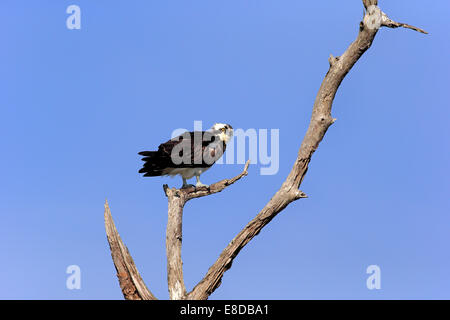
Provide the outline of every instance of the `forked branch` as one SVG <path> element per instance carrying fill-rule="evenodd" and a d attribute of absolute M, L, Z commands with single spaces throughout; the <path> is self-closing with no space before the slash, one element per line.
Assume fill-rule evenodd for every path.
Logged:
<path fill-rule="evenodd" d="M 220 192 L 229 186 L 233 184 L 248 174 L 248 170 L 250 159 L 246 163 L 242 172 L 233 178 L 229 179 L 225 179 L 213 184 L 209 187 L 178 189 L 173 188 L 169 189 L 167 185 L 163 185 L 165 193 L 168 198 L 168 221 L 166 235 L 166 243 L 167 263 L 169 294 L 171 299 L 186 299 L 186 291 L 183 276 L 181 254 L 182 230 L 182 216 L 185 203 L 190 200 Z M 104 214 L 106 234 L 122 292 L 126 300 L 156 300 L 156 298 L 148 289 L 143 281 L 127 248 L 122 241 L 118 233 L 111 215 L 110 208 L 106 200 Z"/>
<path fill-rule="evenodd" d="M 206 196 L 223 191 L 227 187 L 231 185 L 243 177 L 247 175 L 250 160 L 248 160 L 242 172 L 232 179 L 226 179 L 213 184 L 208 187 L 203 187 L 199 188 L 193 187 L 182 189 L 171 188 L 170 190 L 167 185 L 163 185 L 165 193 L 168 198 L 168 220 L 166 232 L 166 247 L 167 263 L 168 285 L 170 299 L 175 300 L 186 299 L 186 292 L 183 275 L 183 271 L 181 254 L 182 242 L 182 225 L 183 209 L 186 202 L 192 199 Z"/>
<path fill-rule="evenodd" d="M 331 115 L 332 104 L 336 93 L 341 83 L 347 74 L 364 53 L 369 49 L 382 23 L 374 29 L 372 21 L 379 21 L 387 23 L 386 16 L 377 6 L 378 0 L 363 0 L 363 4 L 368 10 L 360 25 L 360 29 L 356 39 L 341 56 L 336 58 L 331 55 L 329 61 L 330 67 L 322 83 L 315 100 L 309 126 L 300 147 L 297 158 L 291 171 L 279 190 L 253 220 L 248 223 L 245 227 L 228 245 L 222 252 L 217 260 L 209 269 L 205 276 L 188 295 L 188 299 L 207 299 L 212 292 L 220 285 L 224 272 L 230 268 L 234 259 L 243 247 L 254 237 L 279 213 L 287 206 L 295 200 L 306 197 L 302 191 L 298 190 L 307 171 L 312 156 L 318 147 L 328 129 L 336 120 Z M 425 33 L 425 31 L 405 24 L 400 25 Z M 390 27 L 396 26 L 389 18 Z"/>
<path fill-rule="evenodd" d="M 318 91 L 313 107 L 310 123 L 299 149 L 297 157 L 289 174 L 277 192 L 256 216 L 234 238 L 221 253 L 219 257 L 209 269 L 203 279 L 195 286 L 191 292 L 186 293 L 183 275 L 181 254 L 182 234 L 182 218 L 184 205 L 189 200 L 213 194 L 221 191 L 247 174 L 249 162 L 245 165 L 243 172 L 234 178 L 220 181 L 207 188 L 170 189 L 165 185 L 164 190 L 168 200 L 168 220 L 166 238 L 167 265 L 169 294 L 171 299 L 207 299 L 210 295 L 220 284 L 225 271 L 230 268 L 234 259 L 245 245 L 250 241 L 279 213 L 291 203 L 299 199 L 307 197 L 299 188 L 306 174 L 312 156 L 318 147 L 328 129 L 335 121 L 331 114 L 333 100 L 342 81 L 354 65 L 371 46 L 379 28 L 384 27 L 395 28 L 402 27 L 425 33 L 422 29 L 406 24 L 393 21 L 383 12 L 379 9 L 377 0 L 362 0 L 364 6 L 367 11 L 359 27 L 359 32 L 356 39 L 339 58 L 330 55 L 329 61 L 330 67 Z M 126 299 L 156 299 L 143 282 L 126 247 L 122 243 L 112 220 L 107 202 L 105 208 L 105 224 L 112 255 L 118 274 L 120 284 Z"/>

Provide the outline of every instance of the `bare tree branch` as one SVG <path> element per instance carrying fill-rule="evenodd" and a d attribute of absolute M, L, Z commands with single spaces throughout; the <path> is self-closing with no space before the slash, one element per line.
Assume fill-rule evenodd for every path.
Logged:
<path fill-rule="evenodd" d="M 231 179 L 226 179 L 213 184 L 209 187 L 204 187 L 198 188 L 192 187 L 183 189 L 169 188 L 164 184 L 164 189 L 165 193 L 168 198 L 168 220 L 166 232 L 166 245 L 167 265 L 168 283 L 169 295 L 171 300 L 178 300 L 186 298 L 186 290 L 184 282 L 181 253 L 182 243 L 182 223 L 183 209 L 186 202 L 192 199 L 209 195 L 220 192 L 246 175 L 251 160 L 248 160 L 242 173 Z"/>
<path fill-rule="evenodd" d="M 336 120 L 331 115 L 332 104 L 336 93 L 341 83 L 347 74 L 364 53 L 370 48 L 379 29 L 373 27 L 372 21 L 380 21 L 381 27 L 383 19 L 382 12 L 377 8 L 378 0 L 363 0 L 363 4 L 368 11 L 360 25 L 360 29 L 356 39 L 341 56 L 336 58 L 331 55 L 329 61 L 330 67 L 322 83 L 315 100 L 309 126 L 300 147 L 297 158 L 291 171 L 279 190 L 253 220 L 248 223 L 245 227 L 228 245 L 222 252 L 217 260 L 209 269 L 205 276 L 188 295 L 186 299 L 207 299 L 212 292 L 220 285 L 224 272 L 231 267 L 233 260 L 244 246 L 254 237 L 281 211 L 292 202 L 306 196 L 299 188 L 307 171 L 312 155 L 318 147 L 328 129 Z M 418 31 L 423 32 L 423 30 L 413 27 Z M 410 25 L 401 24 L 405 27 Z"/>
<path fill-rule="evenodd" d="M 428 34 L 429 33 L 422 29 L 408 24 L 396 22 L 392 20 L 383 12 L 382 13 L 382 21 L 381 26 L 382 26 L 390 28 L 397 28 L 401 27 L 413 30 L 424 34 Z"/>
<path fill-rule="evenodd" d="M 166 232 L 166 245 L 167 269 L 169 296 L 171 300 L 179 300 L 184 298 L 186 294 L 186 290 L 184 282 L 183 274 L 181 253 L 182 241 L 182 218 L 184 205 L 186 201 L 185 198 L 185 193 L 176 189 L 168 189 L 166 184 L 164 187 L 168 200 L 168 220 Z"/>
<path fill-rule="evenodd" d="M 369 13 L 365 15 L 365 19 L 376 19 L 373 21 L 380 21 L 380 26 L 392 28 L 397 28 L 401 27 L 410 29 L 421 33 L 428 34 L 425 30 L 408 24 L 396 22 L 392 20 L 388 17 L 386 13 L 382 12 L 377 5 L 379 1 L 375 0 L 363 0 L 364 7 Z"/>
<path fill-rule="evenodd" d="M 184 282 L 181 256 L 182 238 L 182 218 L 184 205 L 190 200 L 220 192 L 247 174 L 249 160 L 245 166 L 243 172 L 232 179 L 225 179 L 214 184 L 209 187 L 179 189 L 164 187 L 165 194 L 168 198 L 168 221 L 166 233 L 166 247 L 169 295 L 171 299 L 207 299 L 212 292 L 220 285 L 223 275 L 231 266 L 234 259 L 243 247 L 250 241 L 279 213 L 291 203 L 299 199 L 308 197 L 299 188 L 306 174 L 312 156 L 318 147 L 328 129 L 336 120 L 331 115 L 332 104 L 337 91 L 344 78 L 358 60 L 371 46 L 379 28 L 384 27 L 395 28 L 402 27 L 425 33 L 422 29 L 407 24 L 394 22 L 383 12 L 379 9 L 377 0 L 361 0 L 366 10 L 356 39 L 339 58 L 330 55 L 329 61 L 330 67 L 320 87 L 314 103 L 310 123 L 302 142 L 292 169 L 280 188 L 259 213 L 236 236 L 221 253 L 219 257 L 209 269 L 204 278 L 195 286 L 191 292 L 187 293 Z M 122 242 L 114 225 L 107 201 L 105 207 L 105 226 L 112 255 L 124 297 L 128 299 L 156 299 L 143 282 L 126 247 Z"/>
<path fill-rule="evenodd" d="M 143 281 L 127 248 L 123 243 L 118 233 L 111 215 L 110 208 L 106 199 L 105 204 L 104 218 L 105 220 L 105 226 L 107 237 L 111 252 L 112 257 L 117 273 L 118 278 L 123 295 L 126 300 L 156 300 L 156 298 L 149 290 Z"/>

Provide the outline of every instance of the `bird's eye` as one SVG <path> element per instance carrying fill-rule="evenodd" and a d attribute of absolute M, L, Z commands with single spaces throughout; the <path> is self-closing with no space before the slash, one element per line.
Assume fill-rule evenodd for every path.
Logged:
<path fill-rule="evenodd" d="M 220 131 L 225 132 L 227 130 L 225 128 L 221 128 Z"/>

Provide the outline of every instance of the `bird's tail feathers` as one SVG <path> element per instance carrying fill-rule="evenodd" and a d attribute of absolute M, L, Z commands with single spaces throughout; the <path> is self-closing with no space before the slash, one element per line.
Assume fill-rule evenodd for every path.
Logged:
<path fill-rule="evenodd" d="M 159 176 L 163 175 L 163 171 L 165 167 L 163 165 L 164 160 L 166 160 L 164 156 L 163 156 L 157 151 L 142 151 L 137 154 L 141 155 L 145 157 L 141 160 L 145 162 L 143 166 L 144 167 L 139 170 L 139 173 L 144 173 L 144 176 L 147 177 L 155 176 Z"/>
<path fill-rule="evenodd" d="M 143 152 L 139 152 L 138 154 L 146 157 L 151 157 L 156 155 L 157 153 L 158 155 L 158 151 L 141 151 Z"/>

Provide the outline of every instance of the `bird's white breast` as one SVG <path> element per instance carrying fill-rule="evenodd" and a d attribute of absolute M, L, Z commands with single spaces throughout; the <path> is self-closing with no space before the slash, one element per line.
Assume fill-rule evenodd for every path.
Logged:
<path fill-rule="evenodd" d="M 185 179 L 189 179 L 195 176 L 198 176 L 210 168 L 211 167 L 206 167 L 202 168 L 169 168 L 165 169 L 163 174 L 171 176 L 180 175 Z"/>

